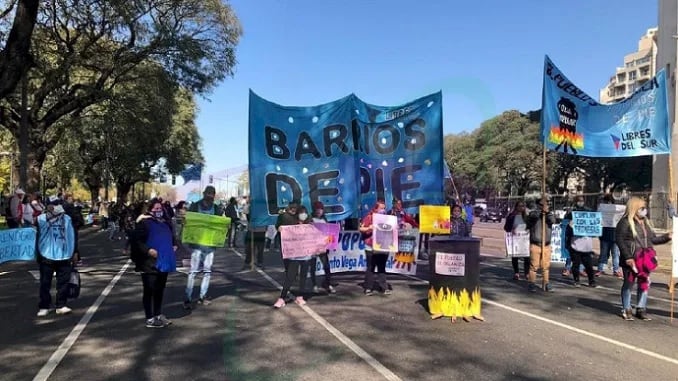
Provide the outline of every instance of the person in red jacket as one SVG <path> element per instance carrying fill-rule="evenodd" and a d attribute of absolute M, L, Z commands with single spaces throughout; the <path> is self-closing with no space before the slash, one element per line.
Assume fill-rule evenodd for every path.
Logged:
<path fill-rule="evenodd" d="M 393 205 L 392 209 L 387 213 L 390 215 L 395 215 L 398 219 L 398 225 L 399 229 L 405 228 L 405 224 L 409 224 L 413 228 L 417 228 L 418 224 L 416 220 L 410 215 L 404 211 L 403 207 L 402 200 L 395 198 L 393 200 Z"/>

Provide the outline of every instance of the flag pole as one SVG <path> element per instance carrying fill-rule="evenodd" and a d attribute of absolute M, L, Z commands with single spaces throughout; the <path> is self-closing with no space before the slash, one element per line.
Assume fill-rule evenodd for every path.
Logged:
<path fill-rule="evenodd" d="M 542 220 L 541 227 L 541 250 L 540 255 L 543 256 L 545 248 L 546 222 L 546 213 L 544 213 L 544 205 L 545 207 L 547 202 L 546 193 L 546 146 L 543 142 L 542 163 L 542 188 L 541 186 L 542 194 L 542 207 L 541 216 Z M 541 259 L 539 263 L 543 263 L 543 259 Z M 543 287 L 546 287 L 546 285 L 543 281 Z M 548 260 L 550 261 L 550 257 Z M 544 271 L 544 269 L 541 270 Z"/>
<path fill-rule="evenodd" d="M 670 281 L 669 288 L 671 296 L 670 311 L 670 323 L 673 323 L 674 310 L 675 292 L 675 280 L 673 276 L 674 272 L 674 264 L 673 257 L 677 254 L 672 251 L 671 270 L 669 281 Z M 670 201 L 672 204 L 674 191 L 673 182 L 672 156 L 670 153 L 668 156 L 668 166 L 669 188 L 669 203 Z M 673 220 L 673 216 L 670 216 L 672 220 Z"/>

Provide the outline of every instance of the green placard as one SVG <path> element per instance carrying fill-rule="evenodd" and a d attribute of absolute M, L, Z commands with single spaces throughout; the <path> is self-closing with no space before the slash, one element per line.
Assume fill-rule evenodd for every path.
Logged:
<path fill-rule="evenodd" d="M 185 224 L 183 228 L 182 239 L 182 243 L 194 244 L 211 247 L 224 247 L 227 233 L 231 223 L 231 219 L 227 217 L 191 212 L 187 212 L 185 218 Z"/>

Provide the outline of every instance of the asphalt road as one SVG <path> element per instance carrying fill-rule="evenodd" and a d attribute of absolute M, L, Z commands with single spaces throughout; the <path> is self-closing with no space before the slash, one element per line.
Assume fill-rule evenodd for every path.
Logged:
<path fill-rule="evenodd" d="M 0 264 L 0 380 L 308 380 L 616 380 L 642 378 L 648 380 L 678 380 L 678 321 L 669 322 L 670 297 L 663 286 L 654 282 L 648 309 L 654 320 L 625 322 L 618 316 L 620 280 L 605 276 L 600 278 L 601 289 L 574 288 L 560 274 L 560 264 L 550 270 L 557 292 L 528 294 L 525 281 L 512 281 L 510 263 L 502 257 L 484 256 L 481 269 L 484 321 L 450 323 L 449 318 L 432 321 L 423 306 L 427 291 L 427 264 L 420 263 L 418 277 L 388 276 L 395 290 L 391 296 L 364 296 L 359 285 L 363 275 L 357 273 L 336 275 L 338 294 L 313 296 L 304 308 L 291 303 L 281 310 L 272 309 L 283 275 L 277 252 L 267 253 L 265 271 L 240 271 L 243 261 L 237 250 L 218 250 L 210 290 L 214 303 L 186 313 L 181 307 L 186 276 L 179 272 L 169 277 L 164 313 L 175 323 L 166 329 L 145 329 L 141 300 L 141 281 L 121 251 L 121 243 L 107 241 L 102 233 L 85 234 L 81 243 L 86 265 L 81 269 L 83 286 L 80 298 L 70 303 L 74 314 L 36 319 L 38 282 L 29 271 L 37 269 L 33 263 Z M 501 228 L 500 224 L 477 224 L 473 232 L 485 237 L 482 252 L 490 255 L 491 239 Z"/>

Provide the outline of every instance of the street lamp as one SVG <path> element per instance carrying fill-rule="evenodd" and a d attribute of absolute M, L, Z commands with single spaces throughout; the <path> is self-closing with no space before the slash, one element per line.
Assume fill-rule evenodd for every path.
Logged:
<path fill-rule="evenodd" d="M 13 178 L 14 156 L 14 152 L 4 151 L 0 152 L 0 156 L 9 156 L 10 160 L 10 192 L 14 186 Z"/>

